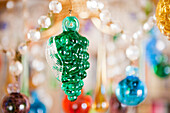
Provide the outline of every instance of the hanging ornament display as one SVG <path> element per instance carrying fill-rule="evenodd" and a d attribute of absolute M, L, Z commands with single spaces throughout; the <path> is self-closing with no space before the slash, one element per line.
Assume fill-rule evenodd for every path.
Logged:
<path fill-rule="evenodd" d="M 41 110 L 41 113 L 46 113 L 47 112 L 46 109 L 45 105 L 39 100 L 38 95 L 36 91 L 34 91 L 30 94 L 32 94 L 32 98 L 31 99 L 32 103 L 31 104 L 29 113 L 39 113 Z"/>
<path fill-rule="evenodd" d="M 110 109 L 110 113 L 127 113 L 127 106 L 124 105 L 119 102 L 115 94 L 112 94 L 111 98 L 110 99 L 110 105 L 109 103 Z"/>
<path fill-rule="evenodd" d="M 2 101 L 2 109 L 4 113 L 28 113 L 30 106 L 28 98 L 24 95 L 20 93 L 14 92 L 13 93 L 9 93 L 11 94 L 5 96 Z"/>
<path fill-rule="evenodd" d="M 76 101 L 72 102 L 68 100 L 67 96 L 65 95 L 62 103 L 63 109 L 65 113 L 88 113 L 92 105 L 92 100 L 91 96 L 87 95 L 84 95 L 82 91 L 82 94 L 78 97 Z"/>
<path fill-rule="evenodd" d="M 98 49 L 98 53 L 97 66 L 97 83 L 95 95 L 95 99 L 93 104 L 93 108 L 98 112 L 105 112 L 107 111 L 109 106 L 109 102 L 107 101 L 106 94 L 106 87 L 105 89 L 106 85 L 106 49 L 103 41 L 100 45 L 99 43 Z"/>
<path fill-rule="evenodd" d="M 138 69 L 137 67 L 129 66 L 126 69 L 126 73 L 127 77 L 121 81 L 119 83 L 116 89 L 116 95 L 119 101 L 123 104 L 130 106 L 135 106 L 141 103 L 146 97 L 147 93 L 147 89 L 145 83 L 144 83 L 137 77 L 138 75 Z"/>
<path fill-rule="evenodd" d="M 156 16 L 157 25 L 161 33 L 162 33 L 166 36 L 167 36 L 169 40 L 170 38 L 170 28 L 169 23 L 170 25 L 169 16 L 170 6 L 169 8 L 170 1 L 168 0 L 159 0 L 158 5 L 157 3 Z"/>
<path fill-rule="evenodd" d="M 78 33 L 79 27 L 79 22 L 77 18 L 73 16 L 69 16 L 64 19 L 62 23 L 63 31 L 60 35 L 51 37 L 48 41 L 47 44 L 47 49 L 46 47 L 47 52 L 46 57 L 49 64 L 55 72 L 55 74 L 57 77 L 62 83 L 62 90 L 64 90 L 65 94 L 68 95 L 68 99 L 71 101 L 75 101 L 80 94 L 81 94 L 81 90 L 84 84 L 83 80 L 87 75 L 86 71 L 90 66 L 89 62 L 87 60 L 89 59 L 89 55 L 87 52 L 87 48 L 89 45 L 89 40 L 82 36 Z"/>

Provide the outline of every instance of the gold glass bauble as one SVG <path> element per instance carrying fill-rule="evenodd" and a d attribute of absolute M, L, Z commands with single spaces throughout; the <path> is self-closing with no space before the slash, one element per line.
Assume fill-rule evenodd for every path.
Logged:
<path fill-rule="evenodd" d="M 156 17 L 157 25 L 161 33 L 163 33 L 165 36 L 170 37 L 170 0 L 160 0 L 157 5 L 156 13 Z"/>

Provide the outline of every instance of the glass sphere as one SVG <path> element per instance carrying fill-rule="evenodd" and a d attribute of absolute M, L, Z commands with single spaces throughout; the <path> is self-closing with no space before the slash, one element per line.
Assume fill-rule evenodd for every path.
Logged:
<path fill-rule="evenodd" d="M 41 16 L 38 20 L 38 24 L 43 28 L 49 28 L 49 27 L 51 24 L 51 19 L 49 17 L 45 16 Z"/>
<path fill-rule="evenodd" d="M 27 34 L 27 38 L 32 41 L 38 41 L 41 37 L 41 35 L 39 31 L 35 29 L 33 29 L 29 30 L 29 32 Z"/>
<path fill-rule="evenodd" d="M 126 55 L 129 60 L 133 61 L 138 59 L 140 54 L 139 48 L 136 46 L 134 45 L 129 46 L 126 50 Z"/>
<path fill-rule="evenodd" d="M 119 83 L 116 89 L 116 95 L 119 101 L 123 104 L 130 106 L 135 106 L 142 102 L 146 97 L 147 95 L 147 90 L 146 86 L 138 77 L 134 76 L 127 76 L 126 78 L 119 82 Z"/>
<path fill-rule="evenodd" d="M 26 44 L 25 43 L 21 43 L 18 47 L 18 51 L 22 54 L 25 54 L 27 52 L 27 48 L 28 48 Z"/>
<path fill-rule="evenodd" d="M 49 4 L 49 8 L 52 12 L 53 10 L 53 13 L 60 13 L 62 9 L 62 4 L 58 1 L 51 1 Z"/>
<path fill-rule="evenodd" d="M 97 9 L 97 7 L 98 5 L 96 0 L 88 0 L 86 3 L 88 9 L 92 10 Z"/>
<path fill-rule="evenodd" d="M 11 83 L 13 84 L 9 84 L 7 88 L 7 90 L 9 94 L 15 92 L 19 93 L 20 92 L 20 88 L 18 83 Z"/>
<path fill-rule="evenodd" d="M 163 78 L 168 77 L 170 74 L 170 65 L 166 63 L 163 62 L 155 65 L 154 66 L 154 71 L 157 76 Z"/>
<path fill-rule="evenodd" d="M 29 113 L 46 113 L 47 111 L 46 112 L 46 107 L 38 98 L 38 96 L 36 92 L 34 91 L 30 94 L 32 94 L 32 101 Z"/>
<path fill-rule="evenodd" d="M 3 98 L 2 103 L 2 109 L 4 113 L 28 113 L 30 106 L 28 99 L 25 95 L 18 93 L 12 93 L 8 95 Z"/>
<path fill-rule="evenodd" d="M 16 76 L 17 75 L 18 76 L 22 73 L 23 69 L 23 64 L 22 66 L 21 62 L 17 61 L 12 61 L 9 66 L 9 70 L 11 74 Z"/>
<path fill-rule="evenodd" d="M 110 102 L 109 107 L 110 105 L 110 113 L 127 113 L 127 106 L 124 105 L 120 103 L 115 94 L 112 94 L 111 99 L 110 97 Z"/>
<path fill-rule="evenodd" d="M 111 25 L 110 23 L 110 28 L 116 33 L 120 33 L 121 31 L 121 26 L 118 24 L 112 23 Z"/>
<path fill-rule="evenodd" d="M 156 19 L 157 25 L 160 31 L 160 32 L 169 37 L 170 35 L 170 25 L 169 27 L 170 21 L 169 20 L 170 14 L 169 16 L 170 10 L 170 6 L 169 8 L 170 1 L 168 0 L 159 0 L 158 5 L 157 3 L 156 14 Z"/>
<path fill-rule="evenodd" d="M 14 49 L 10 49 L 8 50 L 7 50 L 6 54 L 9 59 L 14 59 L 16 54 Z"/>
<path fill-rule="evenodd" d="M 62 102 L 62 106 L 65 113 L 88 113 L 89 112 L 92 105 L 92 100 L 91 96 L 80 95 L 76 101 L 72 102 L 69 101 L 67 97 L 68 96 L 65 96 Z"/>
<path fill-rule="evenodd" d="M 131 66 L 127 66 L 126 69 L 126 75 L 131 76 L 138 76 L 139 71 L 138 67 Z"/>
<path fill-rule="evenodd" d="M 78 19 L 74 16 L 71 16 L 67 17 L 63 20 L 62 25 L 63 31 L 78 31 L 79 29 L 79 23 Z"/>
<path fill-rule="evenodd" d="M 111 14 L 109 10 L 102 10 L 102 11 L 99 15 L 100 18 L 103 23 L 107 23 L 111 21 Z"/>

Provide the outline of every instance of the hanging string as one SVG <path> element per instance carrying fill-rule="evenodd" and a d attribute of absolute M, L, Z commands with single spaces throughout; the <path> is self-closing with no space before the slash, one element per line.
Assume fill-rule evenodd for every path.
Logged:
<path fill-rule="evenodd" d="M 69 11 L 70 17 L 73 9 L 72 8 L 72 1 L 70 0 L 69 1 L 71 8 L 70 10 L 69 8 Z"/>

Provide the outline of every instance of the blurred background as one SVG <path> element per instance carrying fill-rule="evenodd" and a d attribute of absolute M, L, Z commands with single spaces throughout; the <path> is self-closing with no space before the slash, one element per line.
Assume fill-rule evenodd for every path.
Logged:
<path fill-rule="evenodd" d="M 63 10 L 61 13 L 54 15 L 52 25 L 53 26 L 46 30 L 42 30 L 42 37 L 40 41 L 35 43 L 31 43 L 26 54 L 23 57 L 24 70 L 20 79 L 21 87 L 21 91 L 28 96 L 32 106 L 31 109 L 34 109 L 34 104 L 41 104 L 42 109 L 46 109 L 46 113 L 97 113 L 94 107 L 99 97 L 102 97 L 108 104 L 108 109 L 103 108 L 100 112 L 109 113 L 170 113 L 170 79 L 168 76 L 170 72 L 170 63 L 168 59 L 170 56 L 170 51 L 168 50 L 170 42 L 161 34 L 156 25 L 148 32 L 144 34 L 142 34 L 140 40 L 136 41 L 136 43 L 140 48 L 141 52 L 139 61 L 136 62 L 140 70 L 140 74 L 139 78 L 146 83 L 148 90 L 147 98 L 140 105 L 133 107 L 128 107 L 119 103 L 114 93 L 117 85 L 120 81 L 126 77 L 125 72 L 126 66 L 130 65 L 130 62 L 126 56 L 125 52 L 130 43 L 128 39 L 124 40 L 101 25 L 98 19 L 99 12 L 87 9 L 87 0 L 72 0 L 73 6 L 73 15 L 78 17 L 80 24 L 80 34 L 88 39 L 90 43 L 88 51 L 90 56 L 89 60 L 90 64 L 90 68 L 86 71 L 88 76 L 84 79 L 85 84 L 83 88 L 83 98 L 73 104 L 68 102 L 65 98 L 64 92 L 60 88 L 61 84 L 55 77 L 46 61 L 45 54 L 46 40 L 52 36 L 60 34 L 62 31 L 61 23 L 63 18 L 69 15 L 68 10 L 66 10 L 70 7 L 69 0 L 59 0 L 63 6 Z M 50 0 L 0 0 L 0 45 L 7 49 L 13 48 L 17 49 L 19 43 L 26 40 L 26 32 L 32 28 L 37 28 L 38 24 L 37 21 L 41 15 L 47 15 L 49 11 L 48 7 Z M 105 8 L 110 11 L 112 20 L 119 23 L 129 39 L 155 12 L 156 5 L 159 0 L 95 0 L 103 3 Z M 102 40 L 105 42 L 106 52 L 106 73 L 103 77 L 103 82 L 105 82 L 104 89 L 106 90 L 104 95 L 98 95 L 98 83 L 100 84 L 99 76 L 97 72 L 98 65 L 97 64 L 98 49 Z M 0 101 L 7 94 L 7 87 L 12 78 L 9 72 L 9 61 L 5 54 L 1 53 L 0 56 Z M 157 66 L 154 61 L 157 55 L 166 56 L 166 65 Z M 167 76 L 161 76 L 166 69 Z M 155 66 L 161 70 L 159 72 L 155 71 Z M 36 113 L 44 113 L 42 110 Z M 89 102 L 91 104 L 81 104 Z M 34 103 L 37 98 L 38 102 Z M 80 107 L 79 111 L 76 110 Z M 82 108 L 85 111 L 81 111 Z"/>

